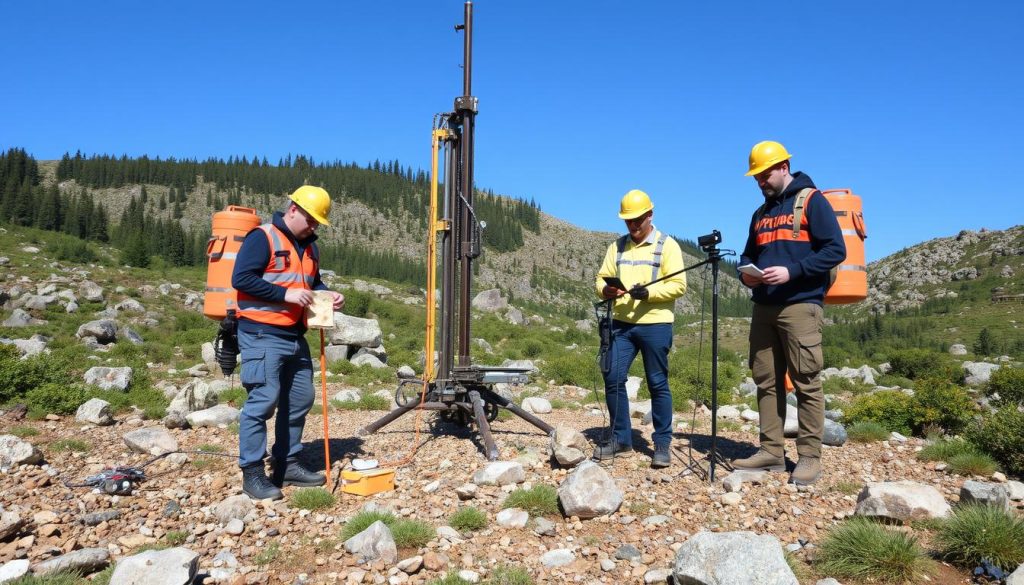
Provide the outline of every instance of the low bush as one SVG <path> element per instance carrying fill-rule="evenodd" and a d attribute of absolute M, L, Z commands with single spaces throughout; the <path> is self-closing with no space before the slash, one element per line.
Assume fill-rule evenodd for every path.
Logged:
<path fill-rule="evenodd" d="M 290 498 L 292 506 L 299 509 L 310 510 L 317 510 L 332 507 L 336 501 L 335 496 L 324 488 L 313 487 L 300 489 L 294 492 Z"/>
<path fill-rule="evenodd" d="M 510 493 L 502 504 L 502 508 L 519 508 L 525 510 L 532 516 L 551 516 L 559 514 L 558 498 L 556 489 L 547 485 L 536 485 L 528 490 L 520 488 Z"/>
<path fill-rule="evenodd" d="M 482 529 L 488 525 L 488 519 L 486 513 L 472 506 L 462 507 L 449 517 L 449 525 L 459 531 L 470 531 Z"/>
<path fill-rule="evenodd" d="M 913 399 L 908 395 L 899 391 L 881 391 L 856 397 L 844 414 L 845 421 L 851 424 L 868 421 L 877 423 L 887 430 L 898 432 L 905 435 L 911 435 L 916 416 Z"/>
<path fill-rule="evenodd" d="M 992 457 L 984 453 L 974 453 L 968 452 L 955 455 L 948 460 L 949 470 L 960 475 L 970 476 L 975 475 L 988 477 L 998 470 L 998 465 Z"/>
<path fill-rule="evenodd" d="M 56 414 L 63 415 L 75 413 L 80 405 L 86 401 L 89 393 L 83 385 L 75 384 L 63 384 L 50 382 L 28 390 L 25 395 L 25 400 L 31 417 L 39 417 L 49 414 Z"/>
<path fill-rule="evenodd" d="M 979 565 L 984 558 L 1007 571 L 1012 571 L 1024 561 L 1024 520 L 993 506 L 977 504 L 968 504 L 956 507 L 950 517 L 943 522 L 934 538 L 934 544 L 943 556 L 956 564 L 969 568 Z"/>
<path fill-rule="evenodd" d="M 422 521 L 412 520 L 398 520 L 389 526 L 394 540 L 397 547 L 402 548 L 418 548 L 426 545 L 436 534 L 436 529 L 430 524 Z"/>
<path fill-rule="evenodd" d="M 889 357 L 889 362 L 891 366 L 891 374 L 908 378 L 914 380 L 925 378 L 937 378 L 955 382 L 962 382 L 963 375 L 959 366 L 946 354 L 928 350 L 916 349 L 894 350 Z"/>
<path fill-rule="evenodd" d="M 853 424 L 846 428 L 848 436 L 851 441 L 864 443 L 884 441 L 890 437 L 891 432 L 879 423 L 869 420 L 865 420 Z"/>
<path fill-rule="evenodd" d="M 922 450 L 917 453 L 917 458 L 924 461 L 944 461 L 948 462 L 953 457 L 967 453 L 978 453 L 979 451 L 977 447 L 968 441 L 957 438 L 955 439 L 938 439 L 925 446 Z"/>
<path fill-rule="evenodd" d="M 61 384 L 68 384 L 73 381 L 61 367 L 55 367 L 56 360 L 51 360 L 40 355 L 35 356 L 22 360 L 18 349 L 12 345 L 0 344 L 0 381 L 0 405 L 6 404 L 25 399 L 26 394 L 31 390 L 48 383 Z"/>
<path fill-rule="evenodd" d="M 954 435 L 959 433 L 967 426 L 976 410 L 974 402 L 965 388 L 943 379 L 929 378 L 918 381 L 912 401 L 916 405 L 913 426 L 915 432 L 919 433 L 927 427 L 940 427 L 948 434 Z"/>
<path fill-rule="evenodd" d="M 831 529 L 819 547 L 816 563 L 819 572 L 835 577 L 863 581 L 903 583 L 908 582 L 922 582 L 933 570 L 934 566 L 913 535 L 889 530 L 868 518 L 854 517 Z"/>
<path fill-rule="evenodd" d="M 968 429 L 966 433 L 968 440 L 990 455 L 1009 472 L 1016 475 L 1024 474 L 1024 412 L 1020 412 L 1015 406 L 1005 406 L 994 413 L 986 417 Z"/>
<path fill-rule="evenodd" d="M 992 373 L 985 389 L 986 395 L 990 397 L 997 396 L 996 404 L 1000 406 L 1007 405 L 1024 406 L 1024 368 L 1002 367 Z"/>
<path fill-rule="evenodd" d="M 854 395 L 858 395 L 863 394 L 871 389 L 871 386 L 866 385 L 847 378 L 836 376 L 825 379 L 822 383 L 824 394 L 831 394 L 850 393 Z"/>
<path fill-rule="evenodd" d="M 554 380 L 556 384 L 572 385 L 589 388 L 596 384 L 600 387 L 603 383 L 595 355 L 588 352 L 578 352 L 565 353 L 546 360 L 541 369 L 545 378 Z"/>

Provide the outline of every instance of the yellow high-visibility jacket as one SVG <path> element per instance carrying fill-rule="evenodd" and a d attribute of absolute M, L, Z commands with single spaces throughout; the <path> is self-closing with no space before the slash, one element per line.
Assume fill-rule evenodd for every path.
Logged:
<path fill-rule="evenodd" d="M 637 284 L 642 284 L 683 269 L 684 265 L 681 249 L 676 241 L 653 228 L 647 238 L 637 245 L 628 234 L 610 244 L 596 278 L 596 290 L 599 297 L 606 284 L 602 279 L 606 276 L 618 276 L 628 289 Z M 639 301 L 628 295 L 616 299 L 613 309 L 613 319 L 636 324 L 669 323 L 674 321 L 673 302 L 686 292 L 685 272 L 680 274 L 650 286 L 648 301 Z M 663 239 L 659 255 L 658 242 Z"/>

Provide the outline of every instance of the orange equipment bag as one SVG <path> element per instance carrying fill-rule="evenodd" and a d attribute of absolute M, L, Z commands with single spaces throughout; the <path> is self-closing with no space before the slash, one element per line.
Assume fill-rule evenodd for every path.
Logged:
<path fill-rule="evenodd" d="M 849 304 L 859 302 L 867 298 L 868 289 L 864 241 L 867 236 L 863 214 L 861 198 L 848 189 L 834 189 L 821 191 L 833 208 L 843 235 L 846 251 L 846 259 L 831 271 L 830 284 L 824 300 L 825 304 Z M 801 221 L 806 200 L 815 190 L 809 188 L 803 190 L 798 194 L 794 203 L 793 238 L 797 238 L 801 229 Z"/>
<path fill-rule="evenodd" d="M 227 315 L 227 310 L 237 310 L 236 290 L 231 287 L 231 280 L 237 254 L 247 234 L 261 224 L 255 209 L 230 205 L 225 210 L 215 213 L 212 220 L 212 235 L 208 241 L 207 250 L 208 268 L 204 302 L 204 315 L 212 319 L 221 320 Z"/>

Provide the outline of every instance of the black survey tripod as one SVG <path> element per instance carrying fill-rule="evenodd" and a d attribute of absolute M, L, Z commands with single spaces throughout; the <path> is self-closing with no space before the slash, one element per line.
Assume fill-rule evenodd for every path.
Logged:
<path fill-rule="evenodd" d="M 660 277 L 637 287 L 647 287 L 670 278 L 706 265 L 711 265 L 712 277 L 712 350 L 711 373 L 711 436 L 708 457 L 710 467 L 707 471 L 690 455 L 686 468 L 702 478 L 714 483 L 716 461 L 728 466 L 727 462 L 717 453 L 717 436 L 718 344 L 718 323 L 719 279 L 720 262 L 723 256 L 736 255 L 733 250 L 719 250 L 718 245 L 721 241 L 721 232 L 713 229 L 712 233 L 698 237 L 698 244 L 707 255 L 707 259 L 678 271 Z M 598 319 L 600 340 L 599 361 L 602 373 L 607 375 L 611 367 L 613 335 L 611 313 L 615 298 L 595 302 L 595 311 Z"/>

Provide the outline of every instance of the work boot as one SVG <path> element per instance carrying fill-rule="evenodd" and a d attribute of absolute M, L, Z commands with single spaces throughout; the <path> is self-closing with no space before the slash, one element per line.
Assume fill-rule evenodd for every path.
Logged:
<path fill-rule="evenodd" d="M 669 467 L 671 463 L 670 445 L 668 443 L 663 445 L 656 445 L 652 459 L 651 468 L 662 468 Z"/>
<path fill-rule="evenodd" d="M 821 470 L 820 457 L 801 456 L 797 464 L 790 477 L 790 483 L 797 485 L 808 485 L 812 484 L 818 480 L 821 474 Z"/>
<path fill-rule="evenodd" d="M 785 458 L 772 455 L 765 450 L 761 449 L 751 457 L 733 460 L 732 463 L 733 468 L 737 470 L 762 471 L 785 471 Z"/>
<path fill-rule="evenodd" d="M 282 471 L 276 468 L 274 472 L 274 484 L 282 486 L 315 487 L 324 485 L 326 481 L 324 474 L 307 470 L 297 460 L 289 460 L 286 464 L 285 469 Z"/>
<path fill-rule="evenodd" d="M 266 475 L 262 464 L 247 467 L 242 469 L 243 477 L 243 492 L 252 498 L 260 500 L 267 499 L 274 500 L 281 499 L 283 495 L 280 489 L 274 485 Z"/>
<path fill-rule="evenodd" d="M 633 450 L 631 445 L 622 445 L 613 439 L 605 443 L 596 447 L 593 454 L 593 458 L 599 460 L 604 460 L 609 459 L 621 454 L 626 454 L 632 452 Z"/>

